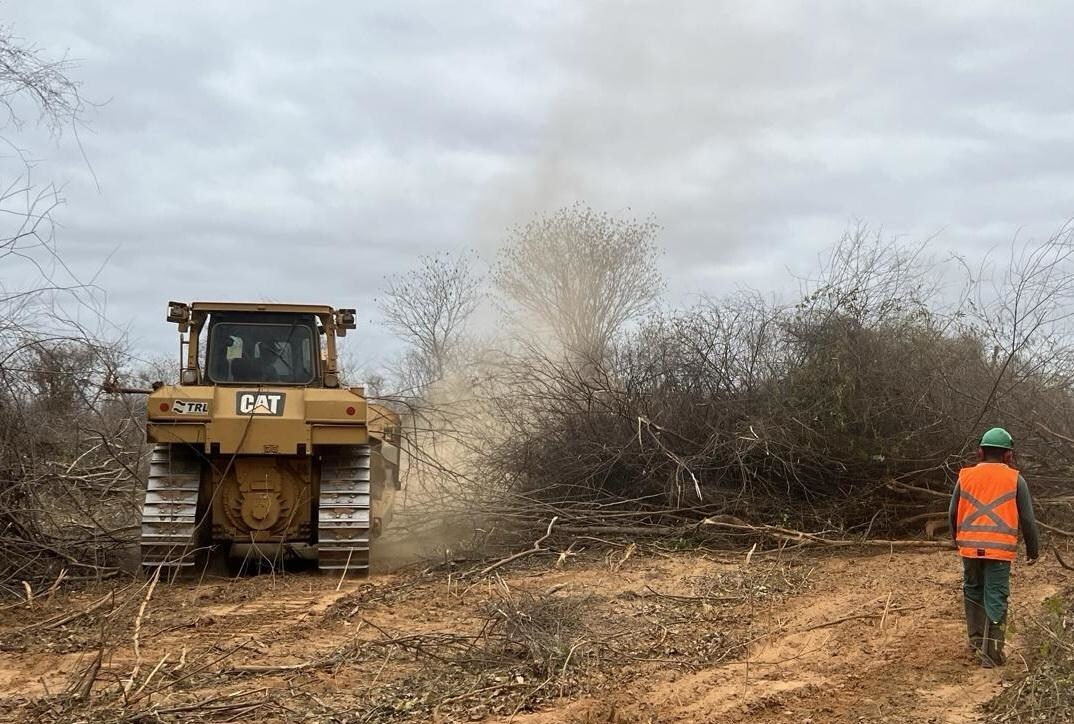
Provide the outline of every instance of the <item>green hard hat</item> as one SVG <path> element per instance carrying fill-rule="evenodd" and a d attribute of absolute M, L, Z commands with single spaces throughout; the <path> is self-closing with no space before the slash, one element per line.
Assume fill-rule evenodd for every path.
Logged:
<path fill-rule="evenodd" d="M 995 427 L 985 432 L 981 439 L 980 444 L 981 447 L 990 447 L 1008 449 L 1013 449 L 1013 440 L 1011 436 L 1005 429 L 999 427 Z"/>

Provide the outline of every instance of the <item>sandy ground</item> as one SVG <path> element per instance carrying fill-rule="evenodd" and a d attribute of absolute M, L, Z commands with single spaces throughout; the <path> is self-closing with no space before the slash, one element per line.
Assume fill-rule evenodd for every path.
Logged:
<path fill-rule="evenodd" d="M 740 722 L 980 722 L 980 710 L 1022 666 L 1017 632 L 1009 643 L 1010 663 L 1005 671 L 978 668 L 965 651 L 957 555 L 949 551 L 906 551 L 865 555 L 806 553 L 786 557 L 758 556 L 745 566 L 743 556 L 690 553 L 623 555 L 613 549 L 563 561 L 533 556 L 520 567 L 501 569 L 502 579 L 459 579 L 459 570 L 400 573 L 341 583 L 310 573 L 160 584 L 147 602 L 145 582 L 115 584 L 0 609 L 0 721 L 138 721 L 134 713 L 151 711 L 162 720 L 253 721 L 483 721 L 543 723 Z M 510 668 L 480 663 L 476 645 L 498 615 L 525 600 L 532 607 L 559 600 L 581 628 L 547 680 L 541 684 L 525 654 Z M 1013 576 L 1013 619 L 1030 614 L 1058 588 L 1065 574 L 1050 560 L 1032 568 L 1017 564 Z M 93 685 L 80 701 L 74 694 L 92 669 Z"/>
<path fill-rule="evenodd" d="M 1020 668 L 1019 639 L 1016 634 L 1008 647 L 1011 663 L 1008 671 L 982 669 L 967 654 L 961 609 L 960 566 L 953 554 L 936 552 L 819 560 L 813 576 L 814 589 L 773 609 L 760 627 L 766 636 L 741 660 L 680 676 L 668 672 L 641 689 L 566 704 L 561 709 L 516 719 L 520 722 L 832 722 L 981 722 L 980 706 L 1001 691 L 1006 677 Z M 1036 565 L 1016 570 L 1012 595 L 1015 620 L 1056 591 L 1057 569 Z M 827 627 L 818 625 L 888 608 L 888 616 L 854 619 Z"/>

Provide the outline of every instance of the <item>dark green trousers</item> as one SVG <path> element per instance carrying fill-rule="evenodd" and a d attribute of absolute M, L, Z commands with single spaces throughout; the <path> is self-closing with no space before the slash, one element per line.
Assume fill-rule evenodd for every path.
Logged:
<path fill-rule="evenodd" d="M 978 559 L 963 557 L 964 576 L 963 580 L 964 596 L 969 602 L 982 606 L 990 622 L 1002 622 L 1006 616 L 1010 586 L 1010 562 L 984 559 Z"/>

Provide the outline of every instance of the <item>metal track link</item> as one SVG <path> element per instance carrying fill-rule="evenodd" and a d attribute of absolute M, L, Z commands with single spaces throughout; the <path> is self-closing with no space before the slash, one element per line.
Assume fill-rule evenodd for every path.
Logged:
<path fill-rule="evenodd" d="M 371 447 L 367 445 L 341 446 L 322 455 L 320 490 L 318 505 L 318 567 L 323 571 L 362 576 L 368 575 L 370 563 L 370 495 Z"/>
<path fill-rule="evenodd" d="M 156 444 L 152 450 L 141 525 L 141 558 L 143 566 L 150 569 L 161 567 L 175 569 L 193 566 L 195 541 L 197 507 L 200 484 L 202 463 L 196 451 L 184 445 Z"/>

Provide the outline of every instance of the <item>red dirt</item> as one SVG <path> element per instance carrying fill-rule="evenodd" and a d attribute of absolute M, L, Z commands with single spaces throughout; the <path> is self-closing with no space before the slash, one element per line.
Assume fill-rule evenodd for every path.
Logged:
<path fill-rule="evenodd" d="M 979 722 L 979 706 L 1000 691 L 1007 672 L 976 667 L 965 652 L 957 555 L 952 552 L 902 552 L 865 556 L 806 554 L 779 564 L 757 557 L 744 569 L 742 555 L 720 560 L 699 554 L 637 555 L 619 564 L 619 554 L 568 561 L 556 569 L 550 559 L 531 559 L 526 568 L 503 571 L 503 583 L 460 584 L 454 575 L 391 575 L 342 584 L 310 574 L 160 585 L 147 606 L 140 633 L 141 660 L 133 691 L 163 658 L 157 679 L 144 689 L 163 688 L 140 705 L 164 708 L 228 692 L 262 689 L 296 705 L 250 708 L 248 717 L 261 721 L 322 721 L 362 720 L 514 721 L 520 724 L 682 722 Z M 102 627 L 114 632 L 86 710 L 87 718 L 131 710 L 102 708 L 134 668 L 133 625 L 145 586 L 122 590 L 110 612 L 27 633 L 25 628 L 100 600 L 105 588 L 0 611 L 0 720 L 77 720 L 81 705 L 45 706 L 42 700 L 58 698 L 86 669 L 98 650 Z M 526 591 L 537 601 L 584 596 L 588 628 L 579 640 L 576 675 L 517 702 L 503 697 L 533 685 L 523 657 L 501 686 L 495 676 L 486 700 L 470 692 L 453 704 L 444 692 L 460 680 L 428 678 L 444 667 L 426 666 L 402 649 L 365 645 L 374 639 L 425 634 L 424 647 L 446 634 L 480 635 L 490 608 Z M 1044 563 L 1031 569 L 1017 564 L 1013 577 L 1013 619 L 1055 592 L 1059 571 Z M 635 657 L 617 661 L 607 650 L 582 655 L 591 639 L 626 641 L 613 650 Z M 302 672 L 240 672 L 240 667 L 312 664 Z M 188 686 L 164 686 L 209 663 L 213 678 L 190 678 Z M 1011 673 L 1022 667 L 1017 634 L 1009 643 Z M 372 697 L 385 703 L 375 716 L 363 711 Z M 720 604 L 717 585 L 730 587 L 732 602 Z M 440 705 L 422 709 L 439 690 Z"/>

